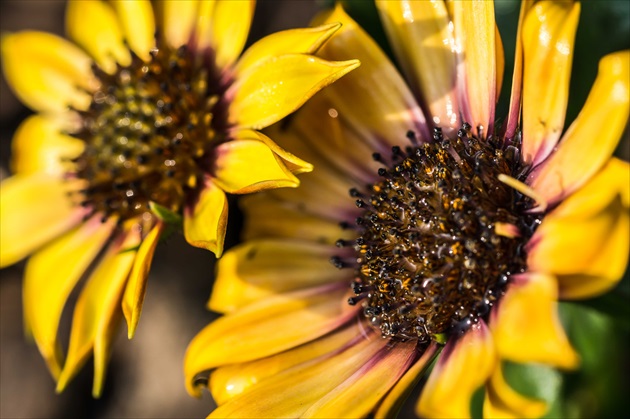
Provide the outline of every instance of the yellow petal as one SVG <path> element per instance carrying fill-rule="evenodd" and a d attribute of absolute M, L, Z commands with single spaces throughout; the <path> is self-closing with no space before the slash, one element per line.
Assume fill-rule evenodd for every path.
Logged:
<path fill-rule="evenodd" d="M 491 324 L 498 353 L 501 358 L 521 363 L 537 362 L 568 369 L 575 368 L 579 363 L 579 358 L 570 345 L 561 325 L 557 312 L 557 283 L 553 277 L 538 273 L 529 273 L 524 275 L 512 277 L 512 282 L 494 314 L 493 320 Z"/>
<path fill-rule="evenodd" d="M 524 161 L 536 165 L 545 159 L 556 144 L 562 132 L 568 99 L 570 77 L 575 35 L 580 12 L 580 4 L 571 2 L 538 2 L 528 12 L 524 21 L 522 37 L 524 57 L 523 92 L 523 138 L 522 153 Z"/>
<path fill-rule="evenodd" d="M 268 147 L 275 155 L 281 159 L 284 166 L 293 174 L 298 174 L 311 172 L 313 169 L 313 165 L 284 150 L 270 138 L 264 134 L 260 132 L 252 130 L 240 130 L 234 134 L 234 139 L 252 139 L 260 141 Z"/>
<path fill-rule="evenodd" d="M 415 355 L 416 346 L 415 342 L 398 342 L 376 354 L 374 358 L 367 362 L 351 376 L 314 403 L 300 417 L 332 418 L 354 418 L 365 417 L 374 410 L 378 403 L 393 386 L 404 373 L 412 362 Z"/>
<path fill-rule="evenodd" d="M 613 158 L 605 168 L 585 185 L 559 205 L 557 209 L 547 215 L 531 240 L 533 244 L 528 252 L 528 265 L 531 270 L 554 274 L 558 279 L 561 298 L 577 298 L 592 297 L 613 288 L 622 277 L 627 265 L 630 248 L 630 241 L 628 234 L 630 219 L 628 197 L 628 179 L 630 179 L 630 166 L 625 162 Z"/>
<path fill-rule="evenodd" d="M 93 382 L 92 397 L 99 399 L 102 393 L 105 380 L 107 364 L 110 358 L 111 349 L 115 339 L 115 335 L 118 330 L 122 317 L 121 312 L 117 310 L 111 313 L 111 317 L 105 319 L 99 328 L 99 332 L 94 339 L 94 377 Z"/>
<path fill-rule="evenodd" d="M 14 136 L 12 143 L 12 168 L 15 173 L 24 174 L 43 172 L 51 175 L 60 176 L 72 168 L 72 164 L 66 160 L 77 157 L 84 150 L 84 142 L 62 133 L 63 122 L 48 116 L 36 114 L 26 119 L 20 126 Z"/>
<path fill-rule="evenodd" d="M 498 102 L 502 87 L 503 80 L 505 67 L 505 60 L 503 44 L 498 27 L 495 23 L 495 45 L 496 49 L 495 53 L 496 65 L 496 90 L 495 102 Z"/>
<path fill-rule="evenodd" d="M 420 416 L 429 418 L 438 417 L 466 418 L 470 417 L 470 405 L 474 392 L 485 383 L 497 366 L 497 360 L 491 333 L 482 321 L 480 321 L 459 338 L 451 338 L 445 347 L 422 391 L 416 411 Z"/>
<path fill-rule="evenodd" d="M 424 116 L 410 90 L 391 62 L 379 47 L 359 25 L 345 12 L 341 6 L 337 5 L 334 10 L 321 16 L 322 23 L 341 22 L 343 27 L 319 50 L 318 55 L 331 60 L 340 60 L 354 58 L 360 60 L 362 66 L 324 91 L 334 105 L 335 112 L 347 121 L 348 126 L 362 137 L 373 138 L 385 143 L 387 149 L 394 145 L 399 145 L 409 130 L 414 130 L 422 140 L 431 138 Z M 381 151 L 375 147 L 374 151 Z"/>
<path fill-rule="evenodd" d="M 185 208 L 184 215 L 184 234 L 187 242 L 196 247 L 204 248 L 211 251 L 218 257 L 222 254 L 225 235 L 227 225 L 228 209 L 228 204 L 225 194 L 221 188 L 214 184 L 211 180 L 207 180 L 205 187 L 201 192 L 199 197 L 194 204 Z"/>
<path fill-rule="evenodd" d="M 283 188 L 270 191 L 271 195 L 286 202 L 290 206 L 297 209 L 302 208 L 306 213 L 324 218 L 334 219 L 338 222 L 349 218 L 354 219 L 360 211 L 353 205 L 349 205 L 347 198 L 349 189 L 356 186 L 350 179 L 344 178 L 329 168 L 320 166 L 312 173 L 305 174 L 300 177 L 300 187 L 293 189 Z"/>
<path fill-rule="evenodd" d="M 70 38 L 88 51 L 102 69 L 111 75 L 116 71 L 116 62 L 123 66 L 131 65 L 131 57 L 129 51 L 125 46 L 122 32 L 115 12 L 109 5 L 100 0 L 85 1 L 81 0 L 69 0 L 66 11 L 66 30 Z"/>
<path fill-rule="evenodd" d="M 540 168 L 528 177 L 528 183 L 551 204 L 559 201 L 583 185 L 606 164 L 619 141 L 628 120 L 630 91 L 630 51 L 625 51 L 606 56 L 600 61 L 598 75 L 585 104 L 582 110 L 563 137 L 556 152 L 549 157 Z"/>
<path fill-rule="evenodd" d="M 58 379 L 61 368 L 62 359 L 57 338 L 58 327 L 63 308 L 72 290 L 85 271 L 109 238 L 115 225 L 115 221 L 111 220 L 105 223 L 100 223 L 100 216 L 95 216 L 86 223 L 56 240 L 33 255 L 29 260 L 26 266 L 23 289 L 24 318 L 26 325 L 33 337 L 53 376 Z M 59 263 L 70 259 L 73 263 Z"/>
<path fill-rule="evenodd" d="M 483 128 L 483 136 L 493 132 L 495 115 L 495 104 L 497 95 L 496 34 L 494 7 L 494 2 L 482 0 L 453 2 L 453 21 L 455 25 L 455 47 L 458 54 L 460 77 L 460 105 L 464 119 L 476 129 L 480 124 Z"/>
<path fill-rule="evenodd" d="M 322 357 L 328 356 L 350 345 L 352 340 L 361 334 L 358 324 L 350 323 L 346 327 L 336 330 L 325 336 L 290 350 L 272 356 L 249 362 L 223 366 L 213 371 L 210 377 L 210 388 L 213 398 L 218 405 L 224 404 L 231 399 L 243 393 L 256 384 L 261 382 L 267 378 L 280 373 L 300 364 Z"/>
<path fill-rule="evenodd" d="M 336 268 L 329 261 L 338 249 L 330 246 L 298 240 L 261 240 L 247 242 L 230 250 L 219 262 L 213 290 L 208 306 L 211 310 L 224 313 L 233 311 L 254 301 L 276 294 L 345 280 L 350 283 L 352 274 Z"/>
<path fill-rule="evenodd" d="M 297 346 L 321 336 L 342 325 L 355 315 L 356 311 L 345 303 L 346 285 L 333 284 L 311 289 L 278 295 L 255 302 L 210 324 L 195 337 L 188 347 L 185 359 L 185 372 L 187 388 L 190 394 L 198 396 L 200 390 L 192 386 L 194 376 L 203 371 L 223 365 L 248 361 L 272 355 Z"/>
<path fill-rule="evenodd" d="M 229 193 L 244 194 L 269 189 L 285 187 L 295 187 L 299 186 L 299 181 L 283 163 L 281 159 L 266 145 L 262 142 L 254 139 L 244 139 L 226 142 L 216 147 L 217 156 L 213 172 L 215 177 L 214 182 L 222 189 Z"/>
<path fill-rule="evenodd" d="M 77 301 L 74 311 L 67 358 L 57 384 L 57 392 L 63 391 L 69 382 L 84 364 L 93 348 L 95 349 L 95 370 L 93 392 L 93 396 L 98 397 L 104 380 L 104 365 L 106 358 L 104 351 L 109 346 L 108 342 L 111 337 L 111 325 L 119 315 L 119 306 L 125 284 L 134 261 L 136 251 L 128 250 L 140 244 L 140 236 L 138 228 L 119 235 L 111 245 L 99 264 L 89 278 Z M 95 344 L 98 340 L 98 358 Z"/>
<path fill-rule="evenodd" d="M 514 69 L 513 69 L 509 111 L 505 125 L 505 138 L 511 140 L 515 137 L 520 120 L 521 110 L 522 81 L 523 73 L 523 46 L 522 42 L 523 22 L 528 11 L 533 4 L 534 0 L 522 0 L 517 29 L 514 64 Z"/>
<path fill-rule="evenodd" d="M 86 211 L 82 208 L 75 206 L 67 196 L 68 191 L 79 189 L 76 182 L 66 181 L 41 173 L 26 175 L 15 175 L 1 182 L 0 208 L 0 266 L 4 267 L 12 264 L 22 259 L 40 247 L 79 223 Z"/>
<path fill-rule="evenodd" d="M 151 3 L 147 0 L 129 0 L 125 1 L 114 1 L 111 3 L 117 12 L 121 26 L 128 44 L 132 51 L 142 59 L 147 62 L 151 59 L 149 52 L 156 46 L 155 39 L 155 20 Z"/>
<path fill-rule="evenodd" d="M 238 76 L 244 73 L 247 73 L 250 69 L 264 61 L 269 60 L 281 55 L 288 54 L 314 54 L 321 46 L 327 40 L 342 26 L 338 23 L 333 23 L 312 28 L 306 28 L 292 29 L 273 33 L 259 40 L 246 50 L 236 64 L 234 72 Z"/>
<path fill-rule="evenodd" d="M 359 338 L 358 342 L 343 352 L 316 362 L 306 363 L 271 377 L 240 396 L 229 401 L 214 411 L 209 417 L 224 418 L 235 418 L 266 417 L 270 418 L 301 417 L 308 408 L 353 375 L 357 371 L 377 357 L 387 344 L 386 340 L 373 336 L 368 339 Z"/>
<path fill-rule="evenodd" d="M 234 97 L 228 108 L 230 122 L 240 127 L 258 129 L 266 127 L 278 121 L 294 111 L 313 95 L 360 65 L 357 60 L 337 62 L 326 61 L 313 56 L 300 54 L 287 54 L 265 62 L 257 66 L 255 70 L 243 75 L 230 89 L 225 95 Z"/>
<path fill-rule="evenodd" d="M 488 419 L 501 418 L 508 419 L 531 418 L 538 418 L 544 415 L 547 409 L 546 403 L 538 400 L 530 399 L 518 393 L 512 389 L 503 377 L 502 369 L 499 365 L 494 371 L 486 387 L 486 393 L 483 408 L 483 417 Z"/>
<path fill-rule="evenodd" d="M 212 32 L 212 41 L 216 54 L 215 62 L 218 68 L 225 68 L 232 65 L 241 53 L 247 39 L 255 7 L 255 0 L 242 0 L 238 1 L 224 0 L 218 0 L 215 6 L 213 15 L 211 28 Z"/>
<path fill-rule="evenodd" d="M 148 275 L 154 252 L 160 237 L 164 229 L 164 223 L 158 222 L 143 240 L 138 250 L 126 287 L 122 302 L 122 308 L 128 327 L 128 338 L 131 339 L 134 335 L 139 320 L 146 291 Z"/>
<path fill-rule="evenodd" d="M 379 419 L 397 417 L 400 409 L 403 403 L 417 384 L 424 376 L 434 358 L 439 353 L 438 344 L 432 343 L 425 350 L 421 357 L 411 366 L 399 380 L 379 405 L 374 417 Z"/>
<path fill-rule="evenodd" d="M 194 39 L 193 46 L 195 50 L 201 51 L 205 51 L 213 47 L 211 43 L 212 34 L 213 16 L 216 4 L 218 0 L 206 0 L 198 3 L 198 8 L 195 15 Z"/>
<path fill-rule="evenodd" d="M 95 79 L 91 71 L 91 60 L 89 56 L 68 41 L 54 35 L 41 32 L 20 32 L 13 34 L 6 34 L 1 37 L 2 66 L 8 83 L 21 101 L 34 110 L 48 112 L 63 112 L 69 107 L 83 110 L 88 108 L 91 100 L 90 96 L 79 88 L 89 89 L 94 85 Z"/>
<path fill-rule="evenodd" d="M 326 91 L 322 91 L 307 102 L 301 110 L 292 116 L 290 120 L 278 123 L 264 130 L 280 145 L 305 159 L 318 168 L 329 167 L 337 171 L 343 176 L 358 184 L 366 184 L 372 182 L 374 175 L 382 165 L 373 159 L 373 152 L 385 148 L 381 139 L 360 136 L 346 124 L 345 118 L 338 112 Z M 352 154 L 346 151 L 352 149 Z M 385 152 L 392 153 L 390 149 Z M 330 90 L 332 86 L 326 89 Z"/>
<path fill-rule="evenodd" d="M 376 2 L 390 42 L 413 90 L 419 96 L 430 111 L 430 118 L 435 125 L 443 128 L 446 134 L 459 128 L 461 124 L 456 93 L 456 58 L 452 30 L 448 29 L 450 19 L 444 1 L 415 1 L 407 0 L 399 1 L 380 0 Z"/>
<path fill-rule="evenodd" d="M 332 245 L 339 239 L 350 240 L 354 238 L 354 232 L 341 229 L 337 220 L 315 217 L 296 208 L 287 207 L 283 202 L 267 197 L 263 194 L 255 194 L 243 198 L 240 202 L 244 212 L 246 213 L 243 240 L 250 240 L 260 238 L 280 238 L 299 239 Z"/>
<path fill-rule="evenodd" d="M 164 38 L 166 42 L 171 48 L 176 49 L 181 46 L 189 43 L 195 26 L 195 21 L 197 14 L 199 2 L 196 0 L 165 0 L 158 3 L 163 21 L 162 29 L 164 32 Z"/>

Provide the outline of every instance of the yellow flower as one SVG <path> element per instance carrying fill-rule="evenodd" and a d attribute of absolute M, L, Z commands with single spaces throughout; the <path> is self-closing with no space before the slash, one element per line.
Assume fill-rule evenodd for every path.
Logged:
<path fill-rule="evenodd" d="M 577 299 L 601 294 L 616 285 L 627 264 L 629 244 L 629 164 L 610 157 L 628 120 L 629 52 L 607 55 L 600 63 L 599 74 L 583 110 L 566 132 L 562 133 L 579 3 L 566 2 L 523 3 L 510 111 L 504 126 L 495 126 L 495 104 L 503 72 L 502 47 L 496 30 L 493 2 L 381 1 L 376 4 L 407 82 L 368 35 L 339 8 L 322 17 L 325 22 L 340 21 L 344 27 L 320 52 L 328 59 L 357 57 L 363 66 L 313 99 L 286 125 L 273 131 L 282 145 L 297 150 L 314 164 L 315 172 L 303 176 L 300 189 L 271 191 L 243 200 L 247 218 L 244 243 L 227 252 L 220 262 L 209 308 L 226 315 L 203 329 L 190 343 L 184 364 L 189 393 L 199 395 L 200 374 L 210 369 L 209 388 L 218 406 L 210 417 L 361 417 L 373 413 L 377 418 L 393 416 L 412 387 L 425 375 L 433 359 L 437 360 L 416 406 L 421 417 L 469 417 L 472 393 L 485 386 L 484 417 L 541 417 L 546 404 L 520 395 L 503 380 L 502 361 L 545 364 L 566 369 L 576 368 L 580 361 L 566 337 L 556 311 L 557 299 Z"/>
<path fill-rule="evenodd" d="M 182 222 L 185 239 L 194 246 L 205 248 L 221 256 L 228 214 L 225 192 L 239 194 L 280 187 L 295 187 L 300 183 L 294 174 L 311 171 L 311 165 L 286 152 L 258 131 L 294 111 L 316 92 L 358 66 L 358 61 L 330 62 L 311 55 L 341 26 L 337 23 L 276 33 L 256 42 L 242 54 L 256 1 L 160 1 L 157 21 L 149 1 L 69 1 L 66 18 L 68 35 L 77 45 L 51 34 L 27 31 L 2 36 L 3 70 L 17 97 L 38 113 L 24 121 L 13 139 L 13 176 L 2 182 L 0 265 L 8 266 L 33 253 L 26 266 L 24 289 L 25 322 L 62 391 L 93 351 L 95 364 L 94 395 L 100 394 L 112 336 L 124 312 L 130 339 L 137 325 L 145 293 L 147 275 L 158 239 L 170 222 Z M 67 356 L 64 362 L 56 334 L 64 304 L 84 273 L 90 274 L 76 304 Z"/>

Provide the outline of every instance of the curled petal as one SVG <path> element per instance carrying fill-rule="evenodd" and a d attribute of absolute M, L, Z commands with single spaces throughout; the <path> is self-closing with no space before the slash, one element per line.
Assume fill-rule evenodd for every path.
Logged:
<path fill-rule="evenodd" d="M 299 181 L 285 164 L 281 156 L 277 154 L 264 142 L 259 140 L 257 135 L 253 134 L 249 138 L 245 136 L 241 139 L 230 141 L 220 145 L 216 148 L 216 154 L 215 165 L 213 169 L 214 182 L 228 193 L 242 194 L 284 187 L 295 187 L 299 186 Z M 295 162 L 300 162 L 305 164 L 292 164 L 296 171 L 309 171 L 310 165 L 296 158 Z M 269 144 L 279 151 L 284 152 L 267 138 Z M 285 157 L 292 158 L 290 154 L 286 153 Z"/>
<path fill-rule="evenodd" d="M 234 134 L 234 137 L 238 139 L 253 139 L 258 140 L 265 144 L 275 155 L 281 159 L 284 165 L 293 175 L 298 174 L 311 172 L 313 169 L 313 165 L 284 150 L 270 138 L 261 132 L 252 130 L 240 130 Z"/>
<path fill-rule="evenodd" d="M 630 219 L 628 197 L 628 179 L 630 179 L 630 169 L 628 163 L 613 158 L 605 168 L 585 185 L 560 204 L 555 210 L 546 216 L 531 240 L 532 244 L 528 252 L 528 267 L 533 271 L 549 273 L 558 277 L 561 298 L 580 298 L 596 296 L 612 288 L 622 277 L 627 265 L 630 242 L 628 235 Z"/>
<path fill-rule="evenodd" d="M 524 418 L 538 418 L 544 415 L 547 409 L 546 403 L 542 401 L 527 398 L 513 390 L 505 380 L 503 376 L 502 368 L 498 366 L 493 373 L 486 387 L 486 393 L 484 401 L 483 410 L 484 418 L 494 419 L 495 418 L 515 419 Z"/>
<path fill-rule="evenodd" d="M 140 316 L 146 290 L 148 275 L 154 253 L 161 234 L 164 229 L 164 223 L 158 222 L 143 240 L 138 250 L 125 290 L 122 302 L 122 310 L 128 326 L 128 338 L 131 339 L 135 332 Z"/>
<path fill-rule="evenodd" d="M 493 315 L 491 325 L 498 353 L 501 358 L 521 363 L 536 362 L 547 364 L 567 369 L 575 368 L 579 363 L 579 357 L 571 347 L 561 325 L 557 312 L 557 283 L 553 277 L 538 273 L 529 273 L 519 276 L 512 277 L 512 282 L 507 291 Z"/>
<path fill-rule="evenodd" d="M 272 59 L 277 56 L 287 54 L 314 54 L 341 26 L 338 22 L 325 25 L 321 25 L 313 28 L 305 28 L 293 29 L 277 32 L 269 35 L 259 40 L 246 50 L 238 61 L 235 67 L 235 72 L 237 75 L 248 72 L 252 68 L 265 61 Z"/>
<path fill-rule="evenodd" d="M 228 215 L 228 204 L 225 194 L 221 188 L 208 179 L 196 202 L 187 206 L 184 211 L 184 234 L 187 242 L 196 247 L 204 248 L 213 252 L 218 257 L 222 254 Z"/>

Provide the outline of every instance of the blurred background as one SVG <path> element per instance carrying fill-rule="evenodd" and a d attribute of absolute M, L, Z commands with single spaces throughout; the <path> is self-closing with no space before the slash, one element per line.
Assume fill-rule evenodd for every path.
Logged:
<path fill-rule="evenodd" d="M 182 361 L 187 344 L 198 331 L 217 315 L 204 309 L 213 281 L 214 259 L 211 253 L 187 245 L 181 235 L 176 234 L 158 246 L 152 267 L 142 316 L 136 337 L 129 343 L 122 328 L 115 344 L 102 398 L 97 401 L 91 397 L 92 376 L 91 363 L 87 364 L 62 395 L 55 395 L 55 386 L 35 346 L 25 339 L 22 326 L 21 281 L 24 263 L 0 270 L 0 418 L 50 418 L 54 417 L 111 418 L 152 418 L 205 417 L 214 406 L 208 393 L 200 400 L 190 398 L 184 391 Z M 561 314 L 571 340 L 582 356 L 583 366 L 580 371 L 568 374 L 541 367 L 508 365 L 508 380 L 518 391 L 550 401 L 552 408 L 547 417 L 616 417 L 630 410 L 630 313 L 630 281 L 627 273 L 620 286 L 607 296 L 580 304 L 561 304 Z M 598 60 L 608 52 L 630 48 L 630 1 L 600 1 L 584 1 L 577 37 L 567 122 L 574 119 L 585 100 L 596 74 Z M 64 32 L 64 1 L 44 0 L 3 0 L 0 4 L 0 32 L 33 29 L 60 34 Z M 330 0 L 259 0 L 248 43 L 274 31 L 306 25 L 317 11 L 334 3 Z M 21 121 L 31 113 L 16 100 L 2 77 L 0 89 L 0 178 L 7 177 L 11 137 Z M 506 115 L 519 4 L 516 0 L 496 1 L 496 15 L 506 54 L 506 66 L 504 88 L 497 115 Z M 350 13 L 389 52 L 374 6 L 370 0 L 348 0 L 343 2 Z M 231 206 L 226 249 L 238 243 L 241 216 L 235 204 Z M 630 143 L 627 129 L 616 155 L 630 161 Z M 400 417 L 413 417 L 413 406 L 419 389 L 415 389 Z M 474 412 L 480 415 L 482 396 L 480 392 L 475 399 Z M 67 309 L 61 323 L 69 325 L 71 312 Z M 68 330 L 63 330 L 63 342 L 67 341 Z"/>

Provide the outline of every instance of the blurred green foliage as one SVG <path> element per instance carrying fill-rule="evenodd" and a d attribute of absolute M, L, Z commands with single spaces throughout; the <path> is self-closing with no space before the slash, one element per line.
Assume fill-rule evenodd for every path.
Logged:
<path fill-rule="evenodd" d="M 506 379 L 517 390 L 528 396 L 544 400 L 551 406 L 545 418 L 558 418 L 623 417 L 630 409 L 630 355 L 627 346 L 630 341 L 630 280 L 627 272 L 622 282 L 609 294 L 586 302 L 559 303 L 561 318 L 570 340 L 582 358 L 581 368 L 574 372 L 563 372 L 540 365 L 520 365 L 505 362 Z M 630 0 L 589 0 L 581 2 L 581 17 L 576 38 L 568 108 L 566 122 L 567 126 L 575 119 L 583 105 L 597 74 L 598 62 L 603 56 L 612 52 L 630 48 Z M 495 2 L 495 14 L 505 51 L 505 77 L 496 115 L 507 115 L 520 2 L 516 0 L 501 0 Z M 394 59 L 373 1 L 369 0 L 340 0 L 346 11 L 371 35 L 390 57 Z M 474 397 L 472 409 L 474 416 L 481 416 L 484 390 L 480 390 Z M 620 145 L 619 154 L 627 158 L 629 143 L 626 138 Z M 403 412 L 412 412 L 415 401 L 411 399 Z M 322 7 L 332 7 L 334 0 L 321 1 Z"/>

